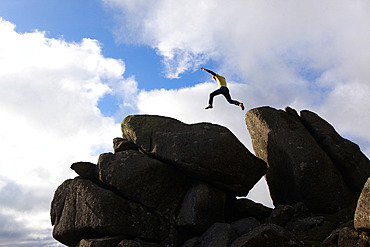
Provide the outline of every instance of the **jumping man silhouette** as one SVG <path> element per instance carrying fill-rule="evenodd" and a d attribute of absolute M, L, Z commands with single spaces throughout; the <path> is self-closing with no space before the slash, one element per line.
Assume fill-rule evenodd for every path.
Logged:
<path fill-rule="evenodd" d="M 242 110 L 244 110 L 244 106 L 243 103 L 237 101 L 232 99 L 231 98 L 229 91 L 229 90 L 227 87 L 226 80 L 223 76 L 219 75 L 212 71 L 204 68 L 201 68 L 202 70 L 212 74 L 212 78 L 217 81 L 218 85 L 219 85 L 219 89 L 216 90 L 210 94 L 209 103 L 209 105 L 204 109 L 209 109 L 213 108 L 213 100 L 214 96 L 216 96 L 222 94 L 230 104 L 232 104 L 240 106 Z"/>

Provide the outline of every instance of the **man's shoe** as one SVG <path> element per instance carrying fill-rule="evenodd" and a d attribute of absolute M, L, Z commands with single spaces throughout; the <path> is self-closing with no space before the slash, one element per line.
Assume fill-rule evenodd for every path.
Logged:
<path fill-rule="evenodd" d="M 212 109 L 213 108 L 212 105 L 208 105 L 205 109 Z"/>
<path fill-rule="evenodd" d="M 240 103 L 239 105 L 244 112 L 244 110 L 245 109 L 243 103 Z"/>

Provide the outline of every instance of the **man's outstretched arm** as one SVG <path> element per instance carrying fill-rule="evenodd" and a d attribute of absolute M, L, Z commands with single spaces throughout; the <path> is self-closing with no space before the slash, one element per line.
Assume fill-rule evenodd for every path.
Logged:
<path fill-rule="evenodd" d="M 216 73 L 210 70 L 203 68 L 201 68 L 202 70 L 207 72 L 213 75 L 214 76 L 216 76 Z"/>

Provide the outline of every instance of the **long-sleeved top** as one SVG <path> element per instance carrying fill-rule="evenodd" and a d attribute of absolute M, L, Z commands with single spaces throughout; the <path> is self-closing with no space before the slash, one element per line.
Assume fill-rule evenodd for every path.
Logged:
<path fill-rule="evenodd" d="M 206 69 L 204 70 L 206 71 L 214 76 L 215 76 L 217 82 L 220 88 L 221 87 L 227 87 L 226 79 L 222 76 L 210 70 Z"/>

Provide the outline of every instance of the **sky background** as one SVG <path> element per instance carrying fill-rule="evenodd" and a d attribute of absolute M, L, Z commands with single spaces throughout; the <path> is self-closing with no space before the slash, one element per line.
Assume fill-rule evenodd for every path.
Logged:
<path fill-rule="evenodd" d="M 17 0 L 0 0 L 0 152 L 1 156 L 0 191 L 0 246 L 60 246 L 51 236 L 52 229 L 49 216 L 50 202 L 57 187 L 65 180 L 77 176 L 69 167 L 73 163 L 79 161 L 97 162 L 99 154 L 112 151 L 112 139 L 121 135 L 120 123 L 127 114 L 157 114 L 173 117 L 187 123 L 210 122 L 226 126 L 253 152 L 241 108 L 228 104 L 223 97 L 215 97 L 214 109 L 205 111 L 209 93 L 218 88 L 209 75 L 199 69 L 203 66 L 213 70 L 226 77 L 232 97 L 245 103 L 246 110 L 267 105 L 280 109 L 290 106 L 298 110 L 308 109 L 317 113 L 332 124 L 340 134 L 358 144 L 368 157 L 370 153 L 370 4 L 369 0 L 301 1 L 235 0 L 231 1 L 211 0 Z M 265 183 L 262 179 L 247 197 L 272 207 Z"/>

